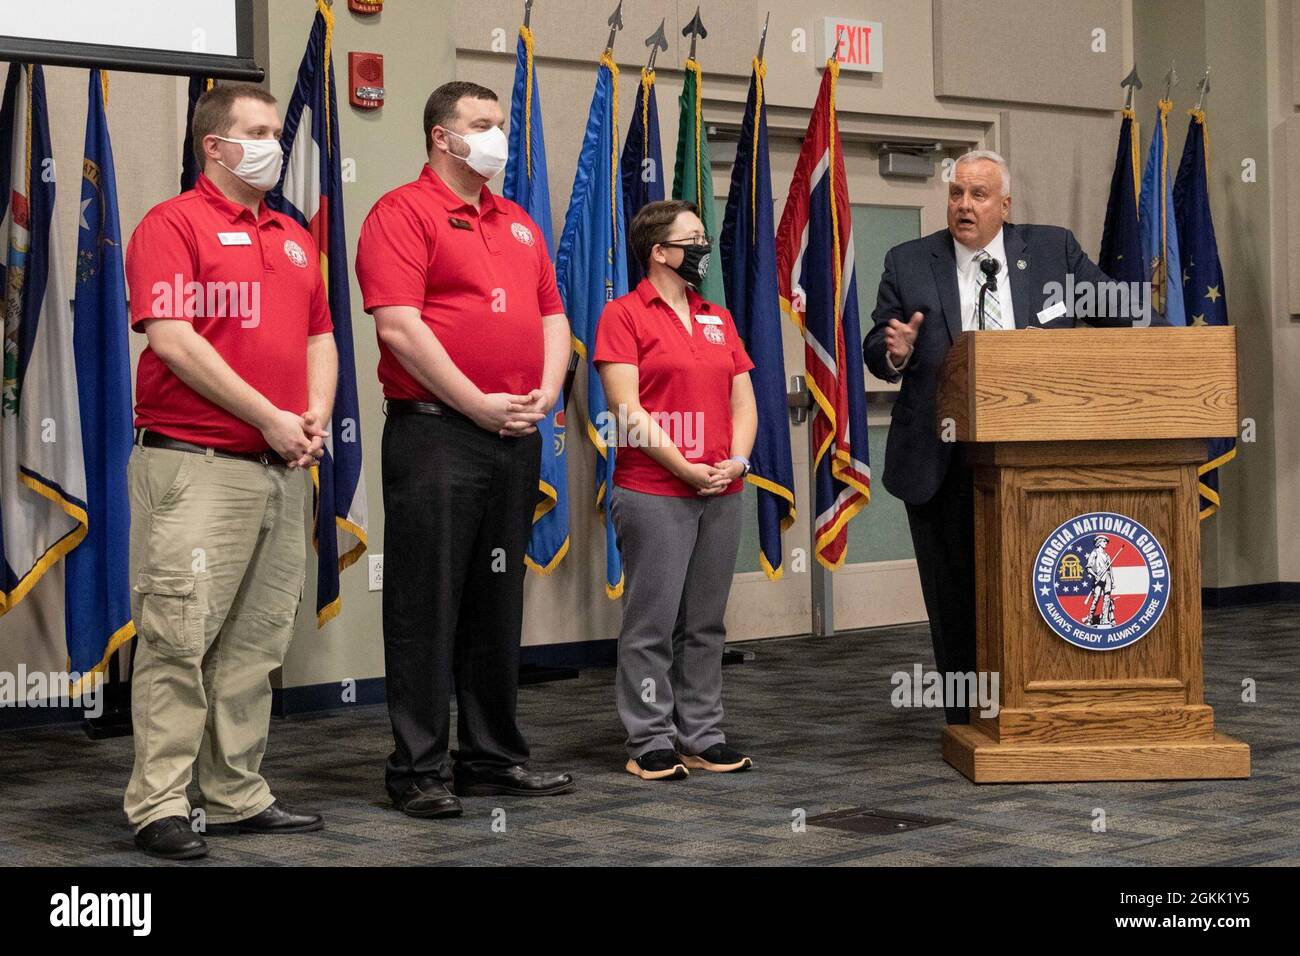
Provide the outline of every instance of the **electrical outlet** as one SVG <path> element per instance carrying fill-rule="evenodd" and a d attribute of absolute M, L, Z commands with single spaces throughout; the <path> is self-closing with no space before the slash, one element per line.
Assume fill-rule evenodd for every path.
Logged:
<path fill-rule="evenodd" d="M 372 554 L 368 556 L 368 589 L 371 591 L 380 591 L 383 587 L 383 554 Z"/>

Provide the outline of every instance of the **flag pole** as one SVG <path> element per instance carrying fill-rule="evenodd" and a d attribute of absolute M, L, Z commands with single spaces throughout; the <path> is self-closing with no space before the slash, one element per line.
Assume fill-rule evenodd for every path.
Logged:
<path fill-rule="evenodd" d="M 697 6 L 694 16 L 682 31 L 682 36 L 689 36 L 691 42 L 688 60 L 696 62 L 696 46 L 698 38 L 707 38 L 708 34 L 702 22 L 700 14 L 700 8 Z"/>
<path fill-rule="evenodd" d="M 567 410 L 569 399 L 571 395 L 580 359 L 577 349 L 571 351 L 563 389 L 563 407 Z M 604 52 L 607 56 L 612 54 L 613 46 L 618 32 L 623 28 L 622 10 L 622 0 L 618 4 L 607 20 L 610 30 Z M 527 0 L 528 7 L 531 7 L 532 0 Z"/>
<path fill-rule="evenodd" d="M 1209 78 L 1210 68 L 1207 66 L 1206 70 L 1197 85 L 1198 97 L 1194 109 L 1197 113 L 1203 110 L 1204 101 L 1210 90 Z"/>
<path fill-rule="evenodd" d="M 621 12 L 622 6 L 622 0 L 619 0 L 618 5 L 614 11 L 607 20 L 607 24 L 611 27 L 604 51 L 605 54 L 612 54 L 613 48 L 617 33 L 622 29 L 624 25 Z"/>
<path fill-rule="evenodd" d="M 654 72 L 657 55 L 660 50 L 667 51 L 668 47 L 665 31 L 666 19 L 662 19 L 656 32 L 644 41 L 645 45 L 650 48 L 650 52 L 645 70 L 646 74 Z"/>
<path fill-rule="evenodd" d="M 1141 89 L 1143 85 L 1138 75 L 1135 63 L 1128 75 L 1121 82 L 1121 87 L 1126 89 L 1126 95 L 1125 99 L 1124 110 L 1131 111 L 1133 107 L 1134 92 Z"/>

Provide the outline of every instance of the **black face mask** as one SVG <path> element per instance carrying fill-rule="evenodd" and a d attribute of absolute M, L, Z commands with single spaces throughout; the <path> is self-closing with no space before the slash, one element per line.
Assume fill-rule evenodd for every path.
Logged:
<path fill-rule="evenodd" d="M 690 285 L 697 288 L 702 284 L 708 272 L 711 258 L 711 246 L 707 245 L 664 243 L 665 247 L 681 249 L 684 253 L 682 262 L 677 266 L 669 266 Z"/>

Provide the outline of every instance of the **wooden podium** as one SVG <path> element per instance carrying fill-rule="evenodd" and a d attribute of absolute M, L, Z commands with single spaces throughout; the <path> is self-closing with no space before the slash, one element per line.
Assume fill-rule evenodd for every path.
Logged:
<path fill-rule="evenodd" d="M 974 471 L 978 671 L 1000 673 L 1000 712 L 987 718 L 972 707 L 970 725 L 947 726 L 941 743 L 944 759 L 975 783 L 1169 779 L 1244 778 L 1250 775 L 1249 745 L 1217 732 L 1203 693 L 1200 540 L 1196 467 L 1205 461 L 1205 438 L 1236 436 L 1238 424 L 1235 330 L 1229 327 L 1031 330 L 963 333 L 946 358 L 939 389 L 939 429 L 959 442 Z M 1099 586 L 1096 615 L 1112 596 L 1108 619 L 1080 612 L 1098 579 L 1084 569 L 1103 523 L 1114 524 L 1110 576 L 1114 594 Z M 1159 611 L 1140 638 L 1105 651 L 1104 645 Z"/>

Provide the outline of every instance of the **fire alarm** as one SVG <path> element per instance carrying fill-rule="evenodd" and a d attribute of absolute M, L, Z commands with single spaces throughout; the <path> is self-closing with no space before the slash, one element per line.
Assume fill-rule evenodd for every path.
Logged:
<path fill-rule="evenodd" d="M 365 52 L 348 52 L 349 76 L 349 99 L 352 106 L 364 109 L 375 109 L 383 106 L 385 91 L 383 84 L 383 58 L 381 54 Z"/>
<path fill-rule="evenodd" d="M 349 0 L 348 7 L 351 12 L 361 15 L 371 15 L 381 13 L 384 0 Z"/>

